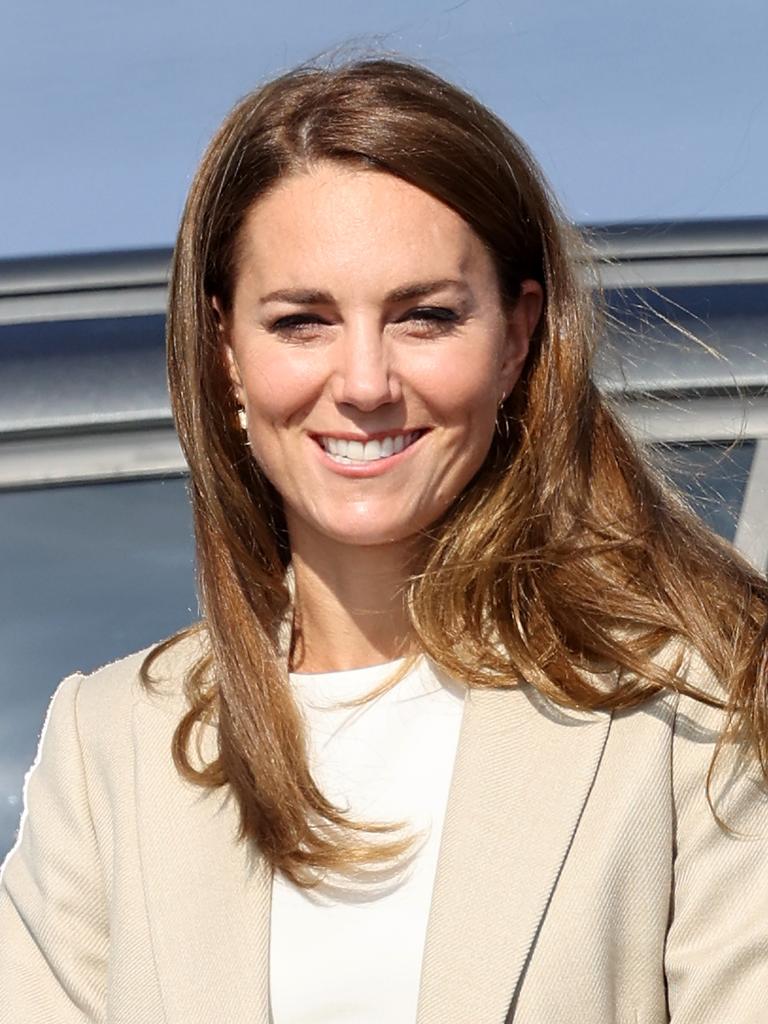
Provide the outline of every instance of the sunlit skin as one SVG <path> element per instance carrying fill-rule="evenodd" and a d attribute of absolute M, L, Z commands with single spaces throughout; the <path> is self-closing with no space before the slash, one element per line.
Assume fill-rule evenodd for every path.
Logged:
<path fill-rule="evenodd" d="M 238 401 L 245 408 L 251 453 L 282 496 L 290 538 L 306 648 L 318 654 L 310 660 L 339 668 L 379 661 L 400 652 L 396 639 L 404 612 L 395 592 L 407 572 L 408 551 L 414 538 L 445 511 L 476 473 L 490 446 L 499 404 L 518 379 L 541 308 L 541 287 L 526 280 L 513 310 L 503 307 L 493 263 L 479 238 L 455 212 L 420 189 L 387 174 L 324 163 L 288 179 L 252 207 L 241 231 L 241 257 L 231 309 L 221 322 L 225 354 Z M 367 441 L 387 438 L 397 446 L 414 441 L 402 451 L 369 463 L 328 453 L 330 439 Z M 325 656 L 306 633 L 314 619 L 322 634 L 342 637 L 342 651 Z"/>

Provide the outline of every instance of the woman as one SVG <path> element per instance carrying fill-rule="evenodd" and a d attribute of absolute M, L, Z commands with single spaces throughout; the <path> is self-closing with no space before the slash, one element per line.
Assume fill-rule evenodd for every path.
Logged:
<path fill-rule="evenodd" d="M 330 69 L 304 67 L 268 83 L 237 105 L 211 143 L 191 188 L 174 257 L 168 327 L 170 385 L 177 426 L 190 466 L 204 621 L 154 648 L 59 685 L 29 782 L 21 838 L 7 861 L 0 898 L 0 992 L 11 1021 L 157 1023 L 352 1021 L 742 1024 L 764 1020 L 768 975 L 768 737 L 765 582 L 694 518 L 644 463 L 589 376 L 599 322 L 583 282 L 584 259 L 524 145 L 472 97 L 415 64 L 373 58 Z"/>

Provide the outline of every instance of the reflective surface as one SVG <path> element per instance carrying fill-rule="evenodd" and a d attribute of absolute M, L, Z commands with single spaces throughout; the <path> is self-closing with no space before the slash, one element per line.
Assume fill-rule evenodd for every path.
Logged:
<path fill-rule="evenodd" d="M 14 324 L 0 326 L 0 431 L 30 429 L 72 423 L 98 423 L 104 420 L 170 417 L 165 377 L 164 316 L 137 317 Z"/>
<path fill-rule="evenodd" d="M 655 449 L 655 460 L 675 485 L 683 491 L 692 509 L 716 532 L 733 543 L 755 449 L 755 442 L 750 439 L 736 442 L 707 442 L 659 445 Z"/>
<path fill-rule="evenodd" d="M 764 388 L 768 379 L 768 288 L 763 284 L 731 284 L 697 288 L 667 287 L 663 291 L 611 289 L 606 296 L 610 308 L 607 333 L 598 351 L 595 371 L 598 380 L 611 390 L 688 393 L 721 391 L 739 388 Z"/>
<path fill-rule="evenodd" d="M 166 480 L 65 487 L 0 494 L 0 563 L 3 567 L 3 585 L 0 589 L 0 639 L 3 652 L 0 697 L 0 859 L 11 845 L 19 822 L 23 776 L 33 761 L 49 698 L 60 679 L 75 670 L 87 671 L 156 642 L 198 617 L 194 580 L 191 517 L 183 478 Z"/>
<path fill-rule="evenodd" d="M 199 616 L 194 586 L 192 529 L 184 478 L 52 488 L 0 494 L 0 563 L 4 568 L 0 600 L 0 638 L 3 654 L 0 687 L 0 860 L 12 845 L 19 822 L 23 776 L 32 763 L 49 699 L 59 680 L 75 670 L 88 671 L 158 641 Z M 685 493 L 695 511 L 719 534 L 732 541 L 754 453 L 754 441 L 694 443 L 655 446 L 652 457 Z"/>

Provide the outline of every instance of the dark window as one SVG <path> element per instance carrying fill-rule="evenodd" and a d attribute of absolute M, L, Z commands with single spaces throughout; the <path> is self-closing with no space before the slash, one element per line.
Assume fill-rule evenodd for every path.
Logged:
<path fill-rule="evenodd" d="M 729 541 L 733 541 L 755 450 L 755 440 L 741 440 L 729 442 L 697 442 L 664 444 L 656 447 L 656 460 L 674 484 L 684 492 L 690 505 L 713 530 Z"/>
<path fill-rule="evenodd" d="M 0 493 L 0 556 L 4 584 L 0 591 L 0 634 L 3 656 L 0 689 L 0 859 L 12 844 L 19 821 L 23 778 L 34 757 L 38 737 L 52 690 L 64 676 L 76 670 L 88 671 L 159 640 L 199 617 L 195 592 L 191 519 L 184 479 L 108 483 Z"/>

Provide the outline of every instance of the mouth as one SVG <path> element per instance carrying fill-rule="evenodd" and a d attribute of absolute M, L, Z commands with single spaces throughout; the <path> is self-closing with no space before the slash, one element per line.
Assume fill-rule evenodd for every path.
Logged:
<path fill-rule="evenodd" d="M 333 435 L 314 435 L 314 439 L 332 460 L 342 465 L 373 463 L 389 458 L 406 450 L 428 432 L 425 428 L 409 431 L 400 431 L 380 434 L 373 438 L 364 439 L 360 438 L 341 437 Z"/>

